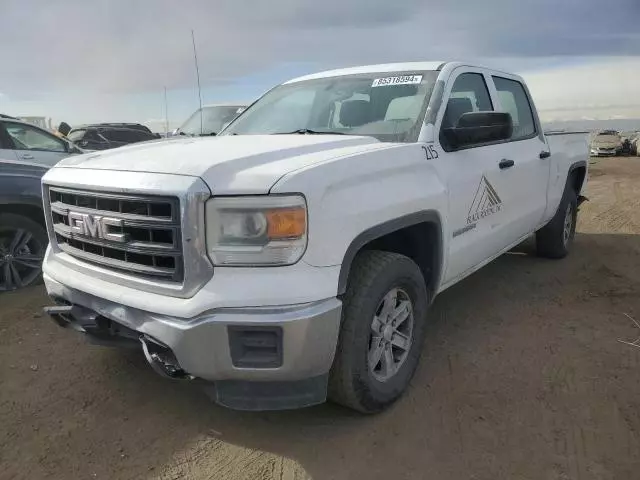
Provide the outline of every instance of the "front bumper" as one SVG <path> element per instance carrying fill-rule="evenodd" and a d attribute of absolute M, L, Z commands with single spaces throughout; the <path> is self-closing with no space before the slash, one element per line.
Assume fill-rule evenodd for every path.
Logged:
<path fill-rule="evenodd" d="M 590 156 L 594 157 L 605 156 L 610 157 L 618 155 L 618 151 L 612 151 L 606 150 L 608 151 L 591 150 L 590 152 Z"/>
<path fill-rule="evenodd" d="M 130 307 L 85 293 L 63 285 L 45 273 L 44 279 L 49 295 L 59 303 L 71 306 L 62 317 L 51 311 L 59 324 L 66 324 L 86 334 L 93 340 L 103 344 L 112 332 L 114 339 L 129 344 L 135 344 L 136 338 L 160 351 L 165 347 L 169 359 L 173 357 L 176 362 L 170 362 L 180 377 L 187 378 L 194 377 L 214 382 L 216 401 L 233 408 L 250 409 L 290 408 L 320 403 L 326 399 L 326 383 L 337 345 L 342 303 L 336 298 L 301 305 L 219 309 L 188 319 L 166 316 Z M 275 332 L 267 341 L 260 333 L 256 336 L 251 332 Z M 269 358 L 260 359 L 261 347 Z M 243 337 L 243 332 L 249 332 L 248 338 Z"/>

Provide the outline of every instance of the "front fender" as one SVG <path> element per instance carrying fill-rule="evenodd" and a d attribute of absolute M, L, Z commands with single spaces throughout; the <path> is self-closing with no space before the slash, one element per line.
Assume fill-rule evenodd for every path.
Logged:
<path fill-rule="evenodd" d="M 309 213 L 309 245 L 302 260 L 314 266 L 334 266 L 349 263 L 368 238 L 381 232 L 390 233 L 389 228 L 403 228 L 399 225 L 409 219 L 413 222 L 422 215 L 439 219 L 440 227 L 446 231 L 446 218 L 443 214 L 446 210 L 447 200 L 445 187 L 432 165 L 426 158 L 420 144 L 381 144 L 378 149 L 335 158 L 291 173 L 283 177 L 271 190 L 275 193 L 302 192 L 307 198 Z M 446 252 L 446 244 L 441 247 Z"/>

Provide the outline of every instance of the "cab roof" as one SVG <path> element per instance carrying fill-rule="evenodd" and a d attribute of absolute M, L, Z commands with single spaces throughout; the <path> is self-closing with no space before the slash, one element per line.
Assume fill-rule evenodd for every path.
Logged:
<path fill-rule="evenodd" d="M 398 63 L 378 64 L 330 70 L 303 76 L 288 80 L 285 84 L 317 79 L 346 75 L 403 71 L 418 71 L 439 70 L 448 62 L 436 61 L 430 62 L 412 62 Z"/>
<path fill-rule="evenodd" d="M 518 75 L 497 69 L 484 66 L 473 63 L 453 61 L 426 61 L 424 62 L 409 62 L 399 63 L 377 64 L 339 69 L 330 70 L 298 77 L 283 83 L 286 84 L 294 83 L 302 81 L 349 75 L 406 71 L 451 71 L 456 68 L 463 66 L 483 69 L 488 71 L 502 74 L 521 79 Z"/>

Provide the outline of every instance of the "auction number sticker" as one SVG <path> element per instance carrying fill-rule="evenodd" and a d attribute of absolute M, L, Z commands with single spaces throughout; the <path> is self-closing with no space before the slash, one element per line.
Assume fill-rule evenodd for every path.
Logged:
<path fill-rule="evenodd" d="M 399 76 L 379 78 L 373 80 L 372 87 L 376 87 L 392 85 L 401 85 L 420 84 L 422 80 L 423 76 L 421 75 L 407 75 L 403 76 Z"/>

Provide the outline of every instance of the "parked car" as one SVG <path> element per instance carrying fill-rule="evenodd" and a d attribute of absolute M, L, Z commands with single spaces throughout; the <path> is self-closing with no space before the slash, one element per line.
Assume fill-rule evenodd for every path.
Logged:
<path fill-rule="evenodd" d="M 545 135 L 524 80 L 516 75 L 460 63 L 426 62 L 368 66 L 320 73 L 294 79 L 269 91 L 215 138 L 176 139 L 73 158 L 48 171 L 43 180 L 50 244 L 44 263 L 44 282 L 56 304 L 44 310 L 61 326 L 72 326 L 97 343 L 139 345 L 153 369 L 166 377 L 209 381 L 208 391 L 217 402 L 228 407 L 253 410 L 301 407 L 323 402 L 327 398 L 362 412 L 377 412 L 391 405 L 407 388 L 418 363 L 431 305 L 435 296 L 534 234 L 539 256 L 557 259 L 569 254 L 587 175 L 588 143 L 586 133 Z"/>
<path fill-rule="evenodd" d="M 590 152 L 590 156 L 615 156 L 620 154 L 622 150 L 622 140 L 618 131 L 612 130 L 604 130 L 597 133 L 591 141 Z"/>
<path fill-rule="evenodd" d="M 640 156 L 640 132 L 633 132 L 633 134 L 628 138 L 630 139 L 631 149 L 630 154 L 633 155 Z"/>
<path fill-rule="evenodd" d="M 160 139 L 159 135 L 152 133 L 148 127 L 137 124 L 103 124 L 86 125 L 73 128 L 68 134 L 67 138 L 87 150 L 102 150 L 114 148 L 134 143 Z"/>
<path fill-rule="evenodd" d="M 205 136 L 216 135 L 228 124 L 240 114 L 247 107 L 244 105 L 227 105 L 217 104 L 204 106 L 200 109 L 196 110 L 181 126 L 173 132 L 174 135 Z"/>
<path fill-rule="evenodd" d="M 67 139 L 63 139 L 48 131 L 29 123 L 3 115 L 0 119 L 0 159 L 23 161 L 38 164 L 49 167 L 55 164 L 62 159 L 71 155 L 83 153 L 83 150 Z"/>
<path fill-rule="evenodd" d="M 92 126 L 101 127 L 124 128 L 142 131 L 151 134 L 153 133 L 150 128 L 145 125 L 137 123 L 100 123 L 98 124 L 92 124 Z"/>
<path fill-rule="evenodd" d="M 34 284 L 41 279 L 41 266 L 48 240 L 42 206 L 41 190 L 41 178 L 48 169 L 46 165 L 8 159 L 0 151 L 0 292 L 12 290 Z"/>

